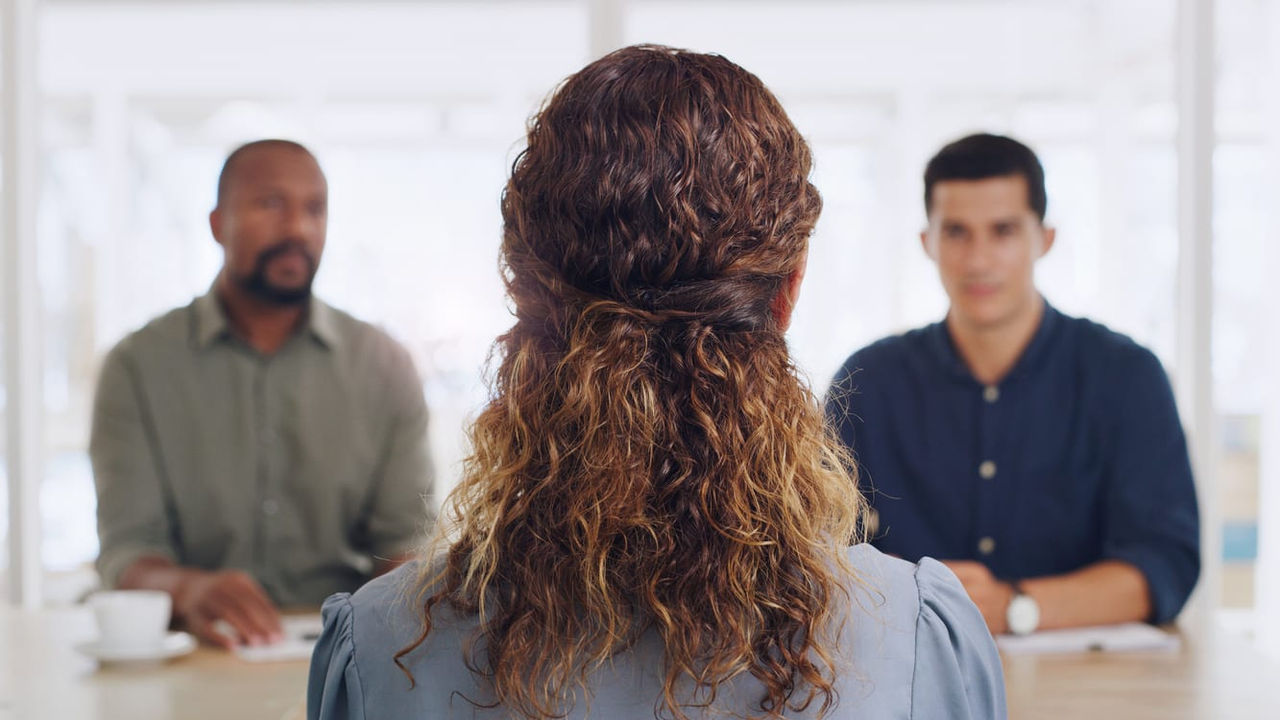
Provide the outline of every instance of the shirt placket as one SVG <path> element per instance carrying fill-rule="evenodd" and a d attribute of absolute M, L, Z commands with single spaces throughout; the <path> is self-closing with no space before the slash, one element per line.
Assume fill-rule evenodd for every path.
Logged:
<path fill-rule="evenodd" d="M 272 474 L 275 464 L 272 459 L 277 447 L 277 416 L 272 389 L 272 358 L 260 358 L 255 371 L 254 393 L 257 453 L 254 502 L 253 507 L 253 549 L 254 575 L 261 581 L 268 592 L 274 594 L 273 581 L 269 552 L 271 541 L 271 520 L 279 511 L 278 502 L 273 496 Z"/>
<path fill-rule="evenodd" d="M 976 386 L 977 406 L 978 449 L 976 466 L 971 470 L 975 478 L 976 509 L 974 538 L 972 551 L 975 558 L 991 567 L 997 556 L 1001 535 L 998 531 L 999 521 L 997 504 L 1004 484 L 1001 480 L 1001 458 L 998 450 L 1000 434 L 999 422 L 1001 398 L 1001 388 L 996 384 Z"/>

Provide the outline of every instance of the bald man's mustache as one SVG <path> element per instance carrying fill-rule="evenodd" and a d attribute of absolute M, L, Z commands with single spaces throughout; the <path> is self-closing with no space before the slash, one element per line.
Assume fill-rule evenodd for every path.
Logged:
<path fill-rule="evenodd" d="M 303 243 L 292 239 L 282 239 L 259 253 L 255 261 L 254 272 L 265 272 L 267 265 L 273 260 L 291 252 L 299 252 L 306 260 L 313 275 L 319 262 Z"/>

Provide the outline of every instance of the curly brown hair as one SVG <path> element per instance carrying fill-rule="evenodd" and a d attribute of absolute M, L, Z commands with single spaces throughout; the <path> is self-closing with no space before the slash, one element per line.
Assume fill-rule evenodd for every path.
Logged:
<path fill-rule="evenodd" d="M 810 182 L 811 152 L 779 103 L 758 78 L 723 57 L 654 46 L 634 46 L 611 53 L 567 79 L 534 118 L 503 195 L 502 270 L 517 322 L 494 346 L 500 358 L 490 401 L 469 430 L 473 449 L 448 506 L 452 543 L 443 562 L 427 567 L 421 580 L 424 626 L 421 635 L 395 657 L 398 664 L 427 638 L 433 607 L 442 602 L 480 619 L 476 645 L 466 656 L 470 669 L 487 677 L 501 706 L 528 718 L 561 717 L 593 669 L 652 630 L 665 647 L 665 682 L 654 709 L 684 719 L 686 708 L 712 705 L 720 684 L 746 671 L 763 685 L 760 713 L 772 719 L 821 699 L 822 714 L 835 703 L 831 612 L 854 578 L 843 554 L 865 510 L 848 461 L 788 353 L 775 304 L 788 279 L 801 270 L 822 201 Z"/>

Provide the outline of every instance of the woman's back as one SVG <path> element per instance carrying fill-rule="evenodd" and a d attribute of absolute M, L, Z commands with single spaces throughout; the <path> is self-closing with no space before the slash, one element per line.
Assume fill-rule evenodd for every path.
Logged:
<path fill-rule="evenodd" d="M 835 616 L 846 623 L 837 643 L 837 705 L 825 716 L 832 719 L 927 718 L 1001 718 L 1006 716 L 1000 662 L 983 620 L 951 572 L 930 558 L 917 565 L 883 555 L 867 544 L 849 548 L 850 565 L 865 584 L 850 588 L 852 600 Z M 460 617 L 442 606 L 435 611 L 431 635 L 405 662 L 417 683 L 413 686 L 391 659 L 417 632 L 421 623 L 420 608 L 415 604 L 417 568 L 407 566 L 366 586 L 354 595 L 336 595 L 325 604 L 325 629 L 313 661 L 308 707 L 311 720 L 395 718 L 511 718 L 512 714 L 501 706 L 493 707 L 492 689 L 464 663 L 464 651 L 474 638 L 478 623 L 476 616 Z M 656 634 L 648 632 L 632 647 L 589 674 L 589 694 L 565 709 L 568 718 L 605 718 L 611 720 L 647 720 L 655 717 L 663 685 L 663 648 Z M 711 708 L 683 708 L 691 718 L 758 716 L 763 687 L 745 673 L 722 685 Z M 807 713 L 787 714 L 792 718 L 816 717 L 816 702 Z"/>
<path fill-rule="evenodd" d="M 734 715 L 776 719 L 833 710 L 876 717 L 1000 716 L 1000 671 L 986 627 L 950 573 L 931 561 L 917 568 L 849 545 L 867 526 L 851 463 L 791 358 L 785 335 L 804 275 L 809 239 L 821 209 L 808 145 L 760 79 L 721 56 L 639 45 L 610 53 L 565 80 L 535 117 L 503 194 L 502 270 L 516 322 L 498 341 L 490 399 L 470 427 L 470 454 L 442 515 L 448 547 L 432 573 L 399 573 L 416 604 L 396 605 L 393 578 L 328 606 L 327 635 L 316 656 L 312 713 L 339 718 L 345 712 L 392 717 L 559 717 L 566 712 L 611 718 Z"/>

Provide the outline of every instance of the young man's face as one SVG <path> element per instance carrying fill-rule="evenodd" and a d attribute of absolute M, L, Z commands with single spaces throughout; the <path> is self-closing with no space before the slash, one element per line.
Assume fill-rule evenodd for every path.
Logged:
<path fill-rule="evenodd" d="M 1036 298 L 1033 274 L 1034 263 L 1047 252 L 1053 243 L 1054 231 L 1044 226 L 1029 205 L 1026 181 L 1020 174 L 974 180 L 944 180 L 934 184 L 928 226 L 921 236 L 925 251 L 936 263 L 956 321 L 972 329 L 993 329 L 1011 321 L 1033 306 Z"/>

